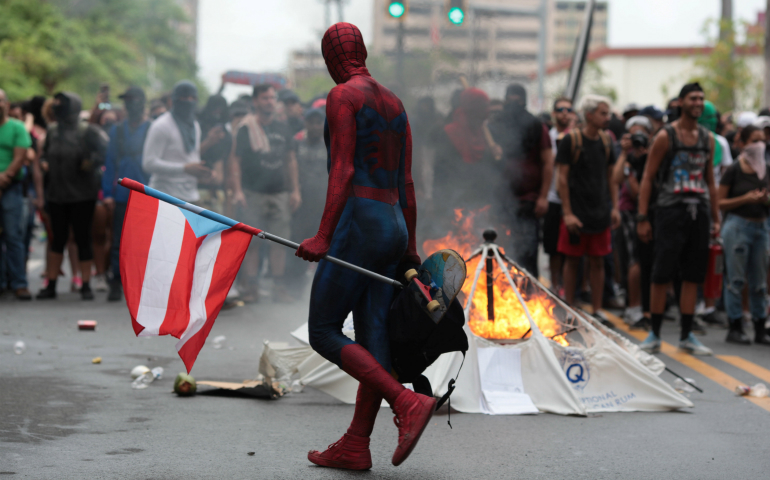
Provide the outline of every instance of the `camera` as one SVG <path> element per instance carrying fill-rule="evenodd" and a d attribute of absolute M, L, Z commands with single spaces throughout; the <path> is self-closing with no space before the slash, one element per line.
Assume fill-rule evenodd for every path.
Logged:
<path fill-rule="evenodd" d="M 631 140 L 633 147 L 638 148 L 645 148 L 649 145 L 649 140 L 647 136 L 641 133 L 636 133 L 631 136 Z"/>

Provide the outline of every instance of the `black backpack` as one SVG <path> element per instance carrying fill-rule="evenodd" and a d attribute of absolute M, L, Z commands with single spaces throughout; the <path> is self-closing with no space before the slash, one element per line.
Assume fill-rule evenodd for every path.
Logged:
<path fill-rule="evenodd" d="M 416 304 L 411 293 L 402 289 L 396 296 L 389 311 L 388 322 L 392 369 L 400 383 L 412 383 L 415 392 L 432 397 L 434 393 L 429 381 L 422 373 L 444 353 L 455 352 L 462 352 L 464 358 L 469 347 L 467 335 L 464 330 L 465 318 L 462 306 L 458 300 L 454 299 L 443 319 L 437 324 Z M 437 403 L 437 410 L 449 399 L 454 389 L 455 379 L 451 379 L 448 385 L 447 393 Z"/>

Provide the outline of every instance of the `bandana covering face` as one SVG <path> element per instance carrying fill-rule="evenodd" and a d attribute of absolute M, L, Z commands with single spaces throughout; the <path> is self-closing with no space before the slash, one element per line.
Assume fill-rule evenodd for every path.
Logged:
<path fill-rule="evenodd" d="M 179 129 L 183 142 L 185 150 L 188 154 L 196 147 L 195 109 L 197 105 L 197 87 L 189 81 L 183 80 L 176 84 L 172 93 L 172 115 Z M 196 101 L 185 100 L 181 100 L 181 98 L 190 96 L 195 97 Z"/>
<path fill-rule="evenodd" d="M 765 156 L 766 144 L 763 142 L 756 142 L 747 146 L 741 154 L 761 181 L 764 179 L 767 167 L 765 161 Z"/>
<path fill-rule="evenodd" d="M 358 27 L 349 23 L 337 23 L 327 30 L 322 40 L 322 54 L 324 58 L 329 72 L 333 80 L 338 84 L 344 83 L 355 75 L 369 75 L 365 63 L 368 54 Z"/>

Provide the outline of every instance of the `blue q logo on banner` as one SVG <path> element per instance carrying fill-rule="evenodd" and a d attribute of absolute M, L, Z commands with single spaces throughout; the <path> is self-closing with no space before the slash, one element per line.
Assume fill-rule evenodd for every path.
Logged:
<path fill-rule="evenodd" d="M 569 383 L 576 391 L 583 391 L 590 378 L 590 370 L 587 362 L 582 352 L 575 348 L 566 347 L 562 354 L 562 367 Z"/>

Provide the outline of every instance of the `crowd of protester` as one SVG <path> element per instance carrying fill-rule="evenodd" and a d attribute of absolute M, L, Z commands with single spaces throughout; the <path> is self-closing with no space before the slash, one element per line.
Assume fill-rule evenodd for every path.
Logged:
<path fill-rule="evenodd" d="M 65 275 L 62 267 L 66 251 L 69 258 L 71 291 L 78 292 L 83 300 L 94 300 L 95 292 L 104 291 L 110 301 L 122 301 L 119 248 L 129 191 L 116 182 L 127 177 L 208 209 L 234 217 L 287 238 L 312 236 L 319 222 L 326 195 L 326 148 L 323 141 L 325 95 L 303 105 L 295 93 L 266 84 L 254 86 L 253 95 L 243 95 L 230 104 L 220 95 L 211 95 L 201 109 L 196 85 L 181 80 L 168 95 L 149 101 L 142 87 L 130 87 L 118 97 L 121 105 L 110 103 L 108 86 L 101 87 L 92 110 L 84 112 L 79 95 L 62 91 L 51 98 L 39 97 L 11 104 L 0 89 L 0 201 L 2 205 L 0 243 L 0 292 L 10 291 L 18 300 L 31 300 L 26 267 L 37 217 L 47 240 L 42 288 L 34 297 L 39 300 L 57 299 L 57 281 Z M 266 295 L 279 302 L 294 302 L 309 279 L 307 262 L 287 258 L 285 247 L 264 247 L 264 242 L 252 242 L 233 296 L 247 303 Z"/>
<path fill-rule="evenodd" d="M 459 90 L 451 97 L 448 114 L 441 113 L 432 97 L 419 98 L 410 116 L 413 144 L 413 168 L 420 211 L 419 235 L 434 239 L 451 231 L 456 210 L 489 212 L 489 221 L 505 233 L 500 242 L 519 265 L 537 275 L 541 250 L 547 256 L 552 290 L 572 304 L 587 303 L 599 322 L 612 326 L 600 308 L 625 309 L 623 317 L 630 327 L 651 332 L 641 347 L 650 352 L 659 351 L 661 322 L 679 317 L 681 327 L 680 348 L 694 354 L 712 354 L 693 334 L 706 334 L 706 326 L 728 329 L 727 342 L 751 344 L 745 326 L 751 318 L 754 344 L 770 344 L 766 335 L 770 197 L 769 174 L 770 111 L 719 114 L 698 84 L 687 84 L 664 110 L 632 104 L 617 112 L 608 98 L 585 94 L 577 108 L 569 98 L 556 98 L 551 112 L 534 115 L 527 111 L 527 89 L 515 83 L 507 88 L 504 100 L 494 100 L 477 87 Z M 264 84 L 229 104 L 222 95 L 213 95 L 201 106 L 195 84 L 181 80 L 168 95 L 149 101 L 141 87 L 131 87 L 118 97 L 122 105 L 110 104 L 109 87 L 101 87 L 92 111 L 83 111 L 80 97 L 68 91 L 11 104 L 0 89 L 0 201 L 2 205 L 0 287 L 22 300 L 32 300 L 25 272 L 37 215 L 47 238 L 43 286 L 36 299 L 55 299 L 66 251 L 69 258 L 71 288 L 87 301 L 103 290 L 110 301 L 121 301 L 119 246 L 129 192 L 116 183 L 123 176 L 296 242 L 315 235 L 326 198 L 327 149 L 324 143 L 325 95 L 303 104 L 293 91 Z M 269 295 L 274 302 L 294 302 L 307 284 L 311 266 L 292 257 L 284 246 L 252 241 L 232 296 L 249 303 Z M 720 295 L 703 295 L 710 249 L 716 241 L 724 243 L 724 285 Z"/>
<path fill-rule="evenodd" d="M 499 242 L 518 264 L 538 276 L 538 253 L 541 248 L 548 258 L 551 289 L 571 304 L 588 304 L 597 320 L 610 327 L 614 326 L 600 308 L 623 310 L 623 319 L 631 328 L 650 331 L 641 348 L 652 353 L 660 351 L 660 330 L 664 319 L 681 321 L 679 348 L 696 355 L 713 354 L 695 335 L 706 335 L 706 326 L 728 329 L 727 343 L 770 345 L 770 339 L 766 334 L 770 196 L 766 171 L 770 157 L 765 141 L 770 141 L 770 111 L 719 114 L 698 83 L 685 84 L 679 96 L 671 100 L 664 111 L 654 106 L 627 105 L 622 111 L 614 111 L 611 99 L 595 95 L 582 96 L 578 109 L 568 97 L 554 100 L 552 111 L 535 116 L 526 111 L 526 91 L 522 85 L 509 85 L 504 100 L 492 100 L 480 89 L 458 90 L 452 98 L 448 116 L 439 115 L 431 98 L 420 99 L 412 118 L 418 201 L 431 222 L 420 221 L 423 231 L 434 237 L 450 229 L 454 210 L 490 209 L 489 222 L 507 234 Z M 703 293 L 710 256 L 717 260 L 710 274 L 717 278 L 720 272 L 716 244 L 724 244 L 724 279 L 722 291 Z M 753 341 L 746 333 L 749 324 L 754 334 Z"/>

